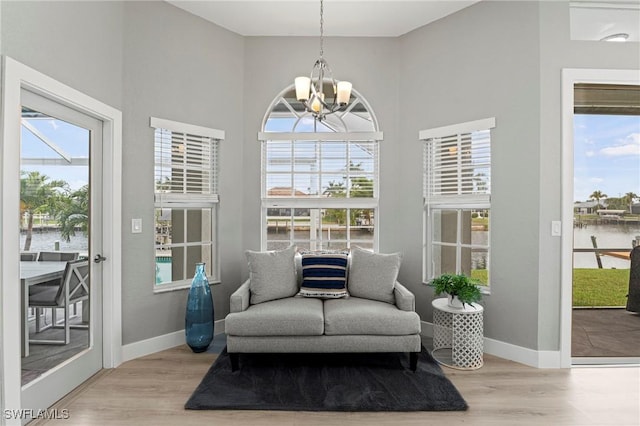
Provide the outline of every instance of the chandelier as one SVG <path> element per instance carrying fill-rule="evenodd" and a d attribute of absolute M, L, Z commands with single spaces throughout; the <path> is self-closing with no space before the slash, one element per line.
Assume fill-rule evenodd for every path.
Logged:
<path fill-rule="evenodd" d="M 301 102 L 307 111 L 313 115 L 316 120 L 321 121 L 328 115 L 344 109 L 348 105 L 351 94 L 352 84 L 346 81 L 341 81 L 337 82 L 333 77 L 332 72 L 327 62 L 323 57 L 323 38 L 324 34 L 323 5 L 323 0 L 320 0 L 320 54 L 313 66 L 310 77 L 303 76 L 295 78 L 296 99 Z M 325 96 L 324 81 L 326 77 L 333 93 L 328 97 Z"/>

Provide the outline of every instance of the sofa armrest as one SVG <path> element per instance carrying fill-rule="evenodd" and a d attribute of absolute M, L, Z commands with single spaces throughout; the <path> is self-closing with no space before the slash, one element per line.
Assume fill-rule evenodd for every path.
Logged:
<path fill-rule="evenodd" d="M 415 298 L 414 294 L 405 287 L 396 281 L 394 288 L 395 301 L 398 308 L 404 311 L 415 311 Z"/>
<path fill-rule="evenodd" d="M 249 306 L 250 302 L 250 280 L 246 280 L 230 297 L 230 313 L 239 312 L 245 311 Z"/>

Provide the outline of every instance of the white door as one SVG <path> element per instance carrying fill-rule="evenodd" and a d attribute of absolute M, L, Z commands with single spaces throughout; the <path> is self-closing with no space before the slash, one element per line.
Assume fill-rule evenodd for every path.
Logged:
<path fill-rule="evenodd" d="M 22 88 L 21 93 L 21 227 L 20 252 L 51 252 L 53 256 L 72 253 L 89 262 L 89 299 L 71 307 L 71 322 L 70 340 L 65 344 L 64 310 L 57 310 L 57 316 L 49 309 L 43 309 L 44 315 L 32 308 L 30 317 L 19 319 L 28 327 L 29 345 L 22 341 L 22 408 L 39 410 L 47 408 L 101 369 L 103 364 L 102 309 L 102 146 L 103 122 L 81 112 Z M 29 287 L 33 293 L 42 290 L 36 286 Z M 45 330 L 36 330 L 37 321 Z"/>

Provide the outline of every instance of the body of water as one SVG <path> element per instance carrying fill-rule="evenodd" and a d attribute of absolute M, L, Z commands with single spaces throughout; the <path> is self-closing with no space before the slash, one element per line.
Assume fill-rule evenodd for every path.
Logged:
<path fill-rule="evenodd" d="M 56 242 L 59 242 L 60 246 L 60 251 L 69 251 L 88 252 L 88 238 L 81 232 L 76 232 L 76 235 L 71 237 L 70 243 L 62 238 L 59 231 L 48 231 L 44 232 L 33 232 L 31 246 L 29 251 L 33 252 L 42 251 L 54 251 Z M 26 238 L 26 233 L 20 233 L 20 250 L 23 251 Z"/>
<path fill-rule="evenodd" d="M 636 236 L 640 236 L 640 225 L 628 225 L 603 224 L 599 225 L 591 225 L 584 228 L 573 228 L 574 248 L 592 248 L 591 235 L 595 236 L 599 248 L 627 248 L 631 251 L 632 241 Z M 78 231 L 69 243 L 61 238 L 59 230 L 49 232 L 34 232 L 30 251 L 54 250 L 56 241 L 60 242 L 60 251 L 73 251 L 88 252 L 88 238 Z M 574 253 L 574 268 L 597 268 L 595 253 Z M 607 256 L 602 256 L 603 268 L 629 269 L 629 261 Z M 488 231 L 473 231 L 472 236 L 473 244 L 487 244 Z M 486 261 L 484 253 L 474 253 L 474 262 L 481 262 Z M 20 234 L 20 250 L 24 249 L 25 234 Z M 371 234 L 365 236 L 371 238 Z M 275 237 L 270 234 L 270 238 Z"/>
<path fill-rule="evenodd" d="M 598 248 L 604 249 L 609 248 L 623 248 L 632 249 L 632 242 L 636 236 L 640 236 L 640 225 L 629 225 L 602 224 L 598 225 L 589 225 L 584 228 L 573 228 L 574 242 L 574 248 L 593 248 L 591 236 L 595 236 Z M 598 268 L 596 258 L 594 253 L 574 253 L 574 268 Z M 609 269 L 613 268 L 622 269 L 630 269 L 630 261 L 609 256 L 601 256 L 603 268 Z"/>

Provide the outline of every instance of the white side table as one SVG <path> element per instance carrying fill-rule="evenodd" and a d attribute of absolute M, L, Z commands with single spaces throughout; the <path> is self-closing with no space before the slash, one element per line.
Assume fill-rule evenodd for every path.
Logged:
<path fill-rule="evenodd" d="M 480 368 L 483 364 L 483 307 L 477 304 L 467 305 L 463 308 L 453 308 L 448 305 L 447 297 L 433 300 L 432 305 L 434 309 L 433 314 L 433 327 L 434 331 L 432 356 L 441 364 L 453 368 L 464 370 L 471 370 Z"/>

